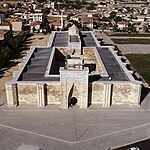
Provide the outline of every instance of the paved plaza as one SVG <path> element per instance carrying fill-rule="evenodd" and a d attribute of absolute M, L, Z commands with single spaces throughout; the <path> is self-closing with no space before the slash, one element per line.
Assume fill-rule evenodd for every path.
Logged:
<path fill-rule="evenodd" d="M 124 106 L 115 106 L 107 108 L 100 107 L 96 106 L 92 106 L 87 109 L 80 109 L 76 106 L 65 110 L 60 110 L 59 106 L 53 106 L 53 105 L 42 108 L 38 108 L 37 106 L 33 105 L 30 106 L 26 105 L 20 105 L 17 107 L 7 107 L 4 100 L 1 99 L 0 114 L 0 136 L 1 134 L 0 147 L 4 150 L 40 150 L 82 150 L 106 150 L 111 147 L 112 148 L 136 141 L 146 138 L 150 137 L 149 127 L 150 129 L 150 110 L 149 101 L 145 107 L 141 107 L 135 108 Z"/>

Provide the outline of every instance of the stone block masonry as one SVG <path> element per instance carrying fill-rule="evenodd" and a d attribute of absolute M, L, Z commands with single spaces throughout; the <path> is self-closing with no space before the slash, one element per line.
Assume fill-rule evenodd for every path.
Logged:
<path fill-rule="evenodd" d="M 88 68 L 85 68 L 81 70 L 67 70 L 63 68 L 60 68 L 60 73 L 61 91 L 61 108 L 68 108 L 70 99 L 73 97 L 76 97 L 78 102 L 77 101 L 77 105 L 81 108 L 87 108 L 88 104 L 88 72 L 89 72 Z"/>

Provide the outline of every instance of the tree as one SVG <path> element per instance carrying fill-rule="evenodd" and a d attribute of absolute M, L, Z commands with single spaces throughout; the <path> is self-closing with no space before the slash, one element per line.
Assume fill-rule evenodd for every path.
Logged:
<path fill-rule="evenodd" d="M 113 27 L 113 31 L 118 32 L 119 31 L 118 26 L 116 23 Z"/>
<path fill-rule="evenodd" d="M 94 17 L 98 20 L 100 20 L 100 17 L 102 17 L 101 14 L 93 14 L 93 18 Z"/>
<path fill-rule="evenodd" d="M 126 7 L 128 13 L 129 12 L 133 12 L 134 9 L 129 7 Z"/>
<path fill-rule="evenodd" d="M 94 21 L 93 23 L 93 27 L 94 29 L 98 29 L 98 25 L 97 22 Z"/>
<path fill-rule="evenodd" d="M 96 9 L 94 2 L 90 3 L 90 4 L 87 8 L 88 10 L 92 10 Z"/>
<path fill-rule="evenodd" d="M 21 33 L 15 36 L 16 37 L 11 37 L 9 41 L 6 41 L 8 42 L 4 44 L 6 45 L 1 46 L 0 49 L 0 68 L 4 67 L 8 61 L 12 56 L 12 55 L 17 53 L 21 51 L 20 50 L 18 47 L 25 41 L 28 36 L 28 34 L 26 34 L 23 32 L 21 32 Z"/>
<path fill-rule="evenodd" d="M 11 38 L 7 43 L 7 45 L 10 49 L 14 50 L 18 50 L 16 49 L 25 41 L 26 37 L 25 33 L 23 32 L 19 33 L 21 34 L 16 35 L 16 36 Z"/>
<path fill-rule="evenodd" d="M 23 5 L 19 2 L 18 2 L 16 7 L 19 8 L 23 7 L 21 6 Z"/>
<path fill-rule="evenodd" d="M 5 17 L 7 18 L 11 15 L 13 14 L 12 10 L 7 10 L 5 13 Z"/>
<path fill-rule="evenodd" d="M 42 12 L 46 15 L 48 15 L 50 12 L 50 8 L 44 8 Z"/>
<path fill-rule="evenodd" d="M 46 0 L 37 0 L 37 2 L 41 3 L 46 2 Z"/>
<path fill-rule="evenodd" d="M 46 24 L 43 29 L 45 29 L 46 34 L 47 33 L 50 33 L 51 29 L 50 30 L 49 24 Z"/>
<path fill-rule="evenodd" d="M 110 21 L 110 18 L 104 17 L 103 16 L 101 20 L 104 21 Z"/>
<path fill-rule="evenodd" d="M 149 30 L 148 31 L 148 26 L 144 26 L 144 32 L 148 32 Z"/>
<path fill-rule="evenodd" d="M 76 3 L 75 8 L 77 9 L 81 9 L 82 8 L 82 4 L 80 0 L 76 0 Z"/>
<path fill-rule="evenodd" d="M 114 19 L 115 22 L 117 23 L 122 21 L 122 18 L 120 16 L 116 16 Z"/>
<path fill-rule="evenodd" d="M 36 29 L 33 25 L 32 29 L 33 33 L 37 30 Z"/>
<path fill-rule="evenodd" d="M 132 16 L 131 16 L 130 15 L 130 19 L 138 19 L 137 15 L 136 17 Z"/>
<path fill-rule="evenodd" d="M 113 12 L 113 10 L 110 14 L 110 19 L 114 19 L 116 16 L 116 12 Z"/>
<path fill-rule="evenodd" d="M 136 29 L 135 24 L 133 24 L 129 23 L 128 26 L 128 32 L 130 33 L 137 32 Z"/>
<path fill-rule="evenodd" d="M 86 0 L 82 0 L 82 4 L 84 5 L 88 5 L 87 4 Z"/>
<path fill-rule="evenodd" d="M 9 59 L 12 54 L 12 53 L 11 49 L 7 46 L 6 47 L 2 46 L 4 47 L 0 47 L 0 68 L 4 67 L 4 66 Z"/>
<path fill-rule="evenodd" d="M 78 29 L 82 28 L 82 26 L 81 22 L 78 22 L 74 20 L 71 20 L 71 21 Z"/>
<path fill-rule="evenodd" d="M 24 26 L 26 25 L 22 25 L 22 31 L 30 31 L 30 26 L 28 25 Z"/>
<path fill-rule="evenodd" d="M 73 25 L 71 23 L 67 23 L 69 24 L 62 30 L 67 31 L 68 31 L 68 29 Z"/>
<path fill-rule="evenodd" d="M 53 24 L 52 24 L 50 28 L 50 31 L 55 31 L 55 28 Z"/>

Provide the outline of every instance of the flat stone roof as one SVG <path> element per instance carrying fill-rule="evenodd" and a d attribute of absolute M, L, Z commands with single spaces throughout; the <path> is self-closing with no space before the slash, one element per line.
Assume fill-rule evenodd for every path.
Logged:
<path fill-rule="evenodd" d="M 71 42 L 79 42 L 78 36 L 74 35 L 70 36 L 70 38 L 69 40 L 68 38 L 69 36 L 68 37 L 68 32 L 59 31 L 55 33 L 55 37 L 54 37 L 52 46 L 57 47 L 66 47 L 68 46 L 68 42 L 70 39 L 70 43 Z M 80 37 L 82 44 L 83 47 L 95 47 L 97 46 L 95 40 L 93 38 L 92 34 L 89 32 L 81 32 Z"/>
<path fill-rule="evenodd" d="M 62 32 L 55 32 L 55 35 L 52 43 L 52 47 L 47 47 L 35 48 L 35 49 L 32 55 L 20 76 L 18 80 L 19 81 L 60 81 L 60 77 L 59 74 L 54 75 L 45 77 L 45 76 L 50 58 L 52 54 L 52 51 L 53 47 L 68 47 L 68 38 L 69 38 L 68 32 L 64 31 L 60 31 Z M 95 47 L 97 51 L 97 53 L 101 59 L 102 62 L 108 74 L 111 78 L 112 81 L 129 81 L 129 79 L 119 63 L 114 55 L 109 48 L 105 47 L 97 47 L 96 42 L 96 41 L 90 31 L 88 32 L 81 32 L 80 34 L 80 38 L 82 43 L 82 47 Z M 97 74 L 96 73 L 96 77 L 93 73 L 93 76 L 89 75 L 89 81 L 107 81 L 110 79 L 107 77 L 101 77 L 101 73 Z M 73 34 L 70 38 L 71 41 L 79 41 L 78 36 L 74 35 Z M 95 62 L 99 63 L 101 62 L 97 61 Z M 50 68 L 52 67 L 50 66 L 49 66 Z"/>
<path fill-rule="evenodd" d="M 70 42 L 79 42 L 79 39 L 77 35 L 74 35 L 70 36 Z"/>
<path fill-rule="evenodd" d="M 92 34 L 89 32 L 81 32 L 80 36 L 83 48 L 84 47 L 96 47 L 97 46 L 95 40 L 93 38 Z"/>
<path fill-rule="evenodd" d="M 108 49 L 110 48 L 105 48 L 97 47 L 98 54 L 99 54 L 101 58 L 108 73 L 111 78 L 112 81 L 129 81 L 129 80 L 125 73 L 114 56 L 110 50 Z"/>
<path fill-rule="evenodd" d="M 54 37 L 52 46 L 55 47 L 67 47 L 68 45 L 68 32 L 62 32 L 64 31 L 60 32 L 56 32 L 55 34 L 55 37 Z"/>
<path fill-rule="evenodd" d="M 21 78 L 20 76 L 19 81 L 58 81 L 61 79 L 58 77 L 45 77 L 45 74 L 49 60 L 52 50 L 52 48 L 48 47 L 50 48 L 46 48 L 42 47 L 44 48 L 36 48 L 32 56 L 29 60 L 28 63 L 24 69 L 24 71 L 22 73 Z"/>

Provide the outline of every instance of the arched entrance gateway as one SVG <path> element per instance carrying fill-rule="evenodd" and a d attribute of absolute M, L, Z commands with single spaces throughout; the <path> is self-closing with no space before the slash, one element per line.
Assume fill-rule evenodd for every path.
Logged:
<path fill-rule="evenodd" d="M 88 68 L 85 68 L 81 70 L 79 69 L 70 69 L 60 68 L 60 72 L 61 90 L 61 108 L 68 108 L 72 106 L 78 105 L 79 108 L 87 108 L 88 102 L 88 72 L 89 72 Z"/>
<path fill-rule="evenodd" d="M 71 107 L 75 106 L 77 104 L 78 100 L 77 99 L 79 98 L 77 98 L 79 95 L 79 93 L 75 84 L 73 83 L 70 89 L 68 96 L 68 108 Z"/>

